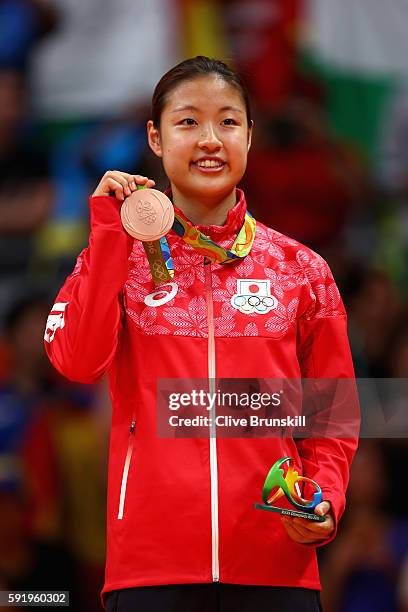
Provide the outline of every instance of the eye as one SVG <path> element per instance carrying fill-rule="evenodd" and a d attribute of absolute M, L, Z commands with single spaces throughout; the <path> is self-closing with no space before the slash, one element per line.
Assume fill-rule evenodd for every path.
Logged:
<path fill-rule="evenodd" d="M 191 126 L 196 124 L 196 121 L 192 118 L 186 118 L 180 121 L 181 126 L 182 125 L 186 125 Z"/>
<path fill-rule="evenodd" d="M 222 121 L 222 123 L 225 125 L 237 125 L 237 121 L 235 119 L 231 118 L 227 118 Z"/>

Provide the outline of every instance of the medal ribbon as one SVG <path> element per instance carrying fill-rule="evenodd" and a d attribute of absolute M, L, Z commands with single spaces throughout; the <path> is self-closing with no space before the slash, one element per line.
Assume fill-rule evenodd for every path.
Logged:
<path fill-rule="evenodd" d="M 224 248 L 201 232 L 181 213 L 175 213 L 175 219 L 172 228 L 184 241 L 198 251 L 201 255 L 218 264 L 226 264 L 245 257 L 250 251 L 255 237 L 256 221 L 247 210 L 243 224 L 230 250 Z M 160 240 L 143 242 L 153 279 L 156 284 L 171 280 L 174 276 L 174 269 L 167 238 L 163 236 Z"/>

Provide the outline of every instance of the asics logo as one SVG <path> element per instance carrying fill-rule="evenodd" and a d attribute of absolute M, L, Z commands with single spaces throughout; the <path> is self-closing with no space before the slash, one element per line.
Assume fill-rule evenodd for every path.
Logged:
<path fill-rule="evenodd" d="M 174 282 L 169 282 L 159 287 L 151 293 L 145 296 L 144 303 L 148 306 L 157 307 L 162 305 L 168 302 L 176 296 L 178 289 L 178 285 Z"/>

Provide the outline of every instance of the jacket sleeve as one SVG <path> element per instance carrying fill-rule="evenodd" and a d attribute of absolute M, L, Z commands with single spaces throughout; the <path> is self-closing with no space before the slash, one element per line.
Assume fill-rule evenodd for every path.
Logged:
<path fill-rule="evenodd" d="M 338 523 L 345 509 L 345 494 L 348 483 L 350 466 L 358 444 L 359 418 L 359 409 L 352 358 L 347 335 L 347 319 L 345 309 L 331 272 L 327 264 L 321 257 L 314 254 L 316 258 L 306 272 L 310 288 L 311 304 L 298 321 L 297 350 L 302 379 L 308 379 L 305 386 L 312 390 L 309 397 L 314 405 L 312 412 L 308 406 L 307 413 L 316 415 L 316 426 L 310 437 L 296 441 L 302 463 L 304 475 L 316 481 L 321 487 L 324 500 L 330 500 L 335 523 L 335 532 L 324 544 L 335 537 Z"/>
<path fill-rule="evenodd" d="M 50 360 L 57 370 L 70 380 L 85 383 L 93 383 L 103 375 L 109 367 L 115 355 L 121 326 L 122 311 L 121 300 L 122 289 L 128 274 L 128 259 L 132 250 L 133 240 L 123 229 L 119 214 L 121 202 L 113 197 L 89 197 L 91 230 L 88 247 L 82 251 L 77 260 L 74 270 L 66 280 L 58 295 L 47 321 L 44 339 L 45 348 Z"/>

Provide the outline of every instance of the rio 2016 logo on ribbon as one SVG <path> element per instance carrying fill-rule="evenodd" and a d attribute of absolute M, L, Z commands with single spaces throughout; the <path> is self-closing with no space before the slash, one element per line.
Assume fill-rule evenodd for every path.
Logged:
<path fill-rule="evenodd" d="M 270 293 L 270 281 L 267 279 L 237 279 L 237 292 L 231 298 L 231 305 L 244 314 L 249 314 L 253 313 L 262 314 L 266 314 L 277 307 L 278 303 L 277 299 Z"/>

